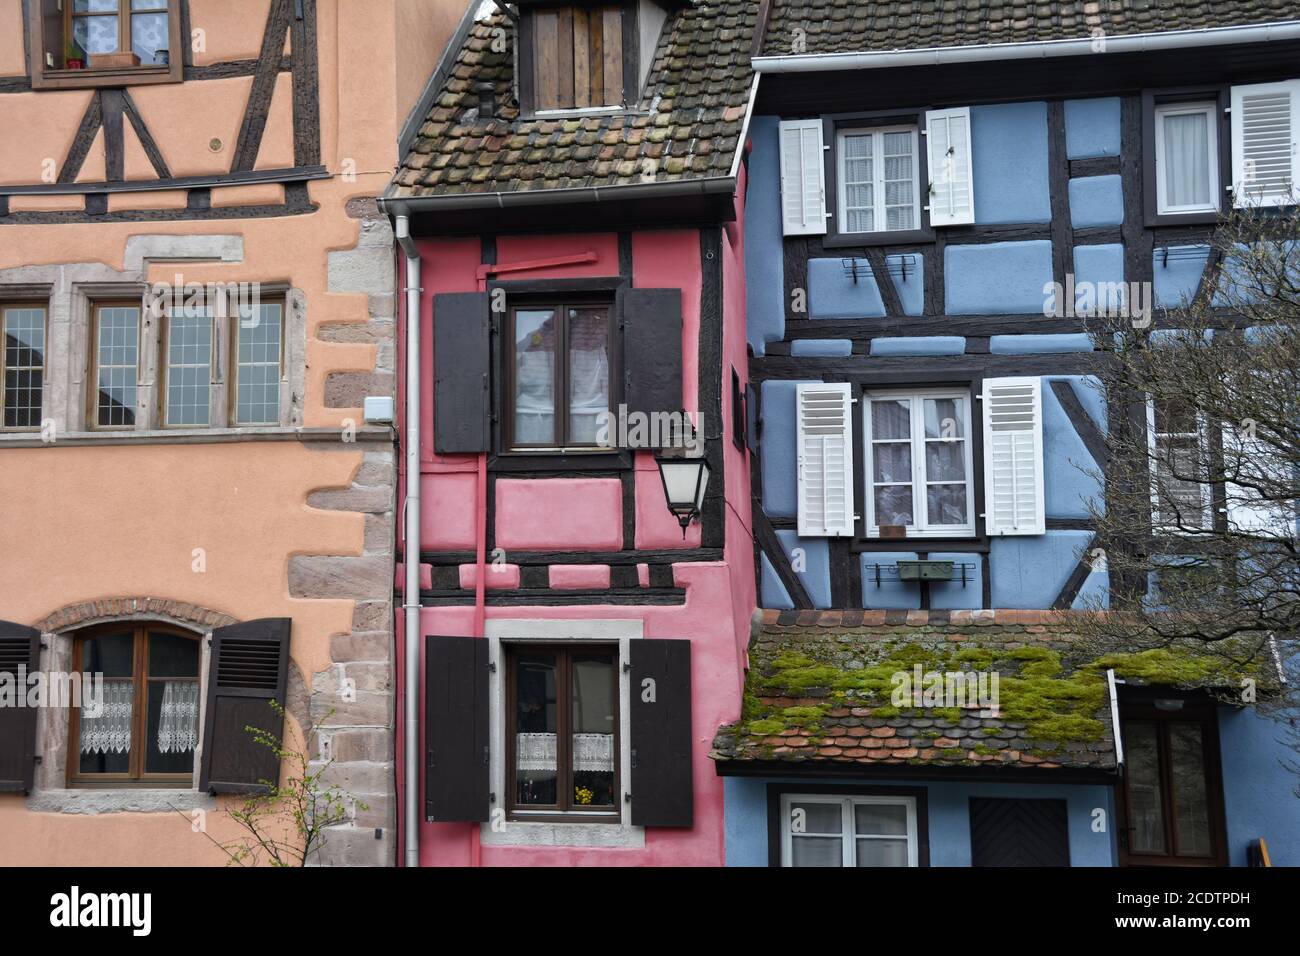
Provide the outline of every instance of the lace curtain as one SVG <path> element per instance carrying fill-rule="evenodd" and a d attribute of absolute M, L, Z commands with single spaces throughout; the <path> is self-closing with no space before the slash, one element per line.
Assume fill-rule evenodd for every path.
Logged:
<path fill-rule="evenodd" d="M 104 683 L 104 699 L 102 711 L 98 716 L 90 716 L 89 711 L 83 710 L 80 721 L 80 749 L 83 754 L 129 752 L 131 747 L 134 697 L 134 684 L 123 681 L 112 681 Z M 158 750 L 163 754 L 192 752 L 195 748 L 198 736 L 199 682 L 180 680 L 164 683 L 157 742 Z"/>
<path fill-rule="evenodd" d="M 199 702 L 199 685 L 197 681 L 169 681 L 165 683 L 158 734 L 158 747 L 161 754 L 193 752 L 197 743 Z"/>
<path fill-rule="evenodd" d="M 99 715 L 92 717 L 83 709 L 80 721 L 80 746 L 82 754 L 103 753 L 122 753 L 130 751 L 134 692 L 134 685 L 129 682 L 112 681 L 104 683 L 104 695 L 103 706 Z"/>
<path fill-rule="evenodd" d="M 1209 165 L 1209 116 L 1205 113 L 1188 113 L 1164 116 L 1163 129 L 1165 150 L 1164 167 L 1166 201 L 1169 206 L 1207 205 L 1211 203 Z"/>
<path fill-rule="evenodd" d="M 608 358 L 602 346 L 602 349 L 574 350 L 570 357 L 570 440 L 576 444 L 595 444 L 598 435 L 601 415 L 609 412 L 609 384 L 610 374 Z"/>
<path fill-rule="evenodd" d="M 610 734 L 579 733 L 573 735 L 573 770 L 587 772 L 614 772 L 614 736 Z M 543 772 L 554 772 L 557 768 L 557 735 L 545 733 L 519 733 L 516 742 L 516 769 L 520 771 Z"/>

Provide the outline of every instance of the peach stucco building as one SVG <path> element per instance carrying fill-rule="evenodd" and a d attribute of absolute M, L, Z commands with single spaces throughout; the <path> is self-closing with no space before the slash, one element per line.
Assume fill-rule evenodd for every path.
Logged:
<path fill-rule="evenodd" d="M 319 744 L 339 784 L 369 806 L 332 831 L 320 862 L 390 866 L 394 859 L 393 653 L 394 433 L 381 406 L 365 419 L 364 399 L 395 397 L 395 265 L 391 229 L 373 201 L 393 175 L 403 126 L 465 5 L 463 0 L 158 0 L 155 4 L 95 3 L 95 17 L 66 2 L 2 0 L 0 10 L 0 316 L 0 667 L 38 661 L 42 670 L 102 672 L 105 704 L 98 716 L 63 707 L 0 710 L 0 864 L 222 864 L 220 844 L 239 836 L 225 811 L 264 766 L 242 725 L 272 716 L 267 697 L 285 702 L 288 739 L 312 720 L 326 724 Z"/>

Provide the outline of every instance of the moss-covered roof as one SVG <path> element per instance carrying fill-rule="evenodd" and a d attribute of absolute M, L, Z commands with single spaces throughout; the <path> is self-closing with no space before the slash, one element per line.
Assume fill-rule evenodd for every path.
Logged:
<path fill-rule="evenodd" d="M 741 718 L 720 728 L 711 755 L 716 762 L 772 761 L 961 767 L 1021 767 L 1107 771 L 1115 769 L 1115 745 L 1106 670 L 1133 683 L 1165 685 L 1185 689 L 1237 686 L 1251 666 L 1229 667 L 1222 656 L 1197 653 L 1197 648 L 1163 648 L 1091 657 L 1071 627 L 1071 615 L 1052 612 L 956 612 L 932 619 L 926 612 L 857 612 L 768 613 L 752 647 Z M 927 688 L 964 691 L 964 698 L 926 695 Z M 906 685 L 897 697 L 903 674 L 919 689 Z"/>
<path fill-rule="evenodd" d="M 474 23 L 409 153 L 403 159 L 389 192 L 394 197 L 438 196 L 667 182 L 728 176 L 738 149 L 752 81 L 749 58 L 757 17 L 759 0 L 699 0 L 671 11 L 662 32 L 639 99 L 628 111 L 521 118 L 514 82 L 514 26 L 498 11 Z M 478 87 L 486 82 L 495 86 L 496 117 L 480 118 Z M 492 42 L 504 30 L 509 43 Z"/>

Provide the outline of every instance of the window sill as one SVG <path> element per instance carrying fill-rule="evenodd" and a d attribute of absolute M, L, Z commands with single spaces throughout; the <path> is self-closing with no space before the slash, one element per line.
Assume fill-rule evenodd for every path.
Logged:
<path fill-rule="evenodd" d="M 34 791 L 27 799 L 26 808 L 33 812 L 81 814 L 94 815 L 106 813 L 172 813 L 199 810 L 216 810 L 217 800 L 208 794 L 191 789 L 124 788 L 110 789 L 90 789 L 78 788 Z"/>
<path fill-rule="evenodd" d="M 851 248 L 897 245 L 911 245 L 933 243 L 936 237 L 932 230 L 922 229 L 920 230 L 902 230 L 886 232 L 860 233 L 828 233 L 821 243 L 824 249 Z"/>
<path fill-rule="evenodd" d="M 645 845 L 645 828 L 615 823 L 505 821 L 503 830 L 496 831 L 490 823 L 481 825 L 481 843 L 486 846 L 548 847 L 586 847 L 641 848 Z"/>
<path fill-rule="evenodd" d="M 130 67 L 72 70 L 47 70 L 33 77 L 33 90 L 58 89 L 63 90 L 129 86 L 168 83 L 179 83 L 183 81 L 183 75 L 178 64 L 165 66 Z"/>
<path fill-rule="evenodd" d="M 1174 213 L 1157 213 L 1149 214 L 1146 218 L 1145 225 L 1149 227 L 1167 226 L 1206 225 L 1218 224 L 1221 212 L 1215 211 L 1196 211 L 1198 212 Z"/>

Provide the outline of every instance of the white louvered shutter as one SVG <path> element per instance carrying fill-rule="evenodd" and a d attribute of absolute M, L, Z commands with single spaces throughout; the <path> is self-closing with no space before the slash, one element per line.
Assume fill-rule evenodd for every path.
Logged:
<path fill-rule="evenodd" d="M 931 225 L 936 227 L 974 223 L 974 200 L 969 107 L 926 112 L 926 134 L 929 174 L 932 190 L 928 199 Z"/>
<path fill-rule="evenodd" d="M 986 379 L 983 384 L 985 483 L 985 512 L 986 530 L 989 535 L 1037 535 L 1045 533 L 1042 424 L 1043 420 L 1040 379 L 1036 377 Z"/>
<path fill-rule="evenodd" d="M 1278 206 L 1291 204 L 1300 190 L 1300 148 L 1297 141 L 1300 136 L 1300 79 L 1281 82 L 1233 87 L 1231 93 L 1231 117 L 1234 202 L 1236 206 Z"/>
<path fill-rule="evenodd" d="M 854 534 L 854 517 L 852 423 L 850 385 L 846 383 L 798 384 L 796 392 L 797 420 L 798 534 L 802 536 L 848 537 Z"/>
<path fill-rule="evenodd" d="M 1235 533 L 1290 538 L 1295 536 L 1295 514 L 1291 503 L 1264 499 L 1256 488 L 1225 481 L 1226 516 L 1229 529 Z M 1289 473 L 1292 466 L 1265 442 L 1226 423 L 1221 430 L 1225 471 L 1247 480 L 1254 477 L 1267 486 L 1286 488 L 1290 486 Z"/>
<path fill-rule="evenodd" d="M 781 121 L 779 131 L 783 234 L 788 235 L 818 235 L 826 233 L 826 203 L 824 177 L 822 124 L 820 119 Z"/>

